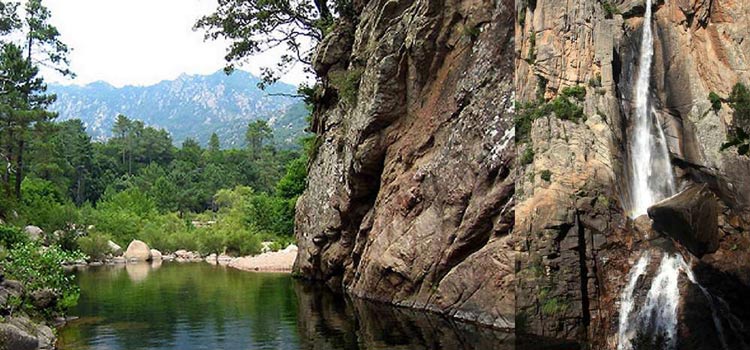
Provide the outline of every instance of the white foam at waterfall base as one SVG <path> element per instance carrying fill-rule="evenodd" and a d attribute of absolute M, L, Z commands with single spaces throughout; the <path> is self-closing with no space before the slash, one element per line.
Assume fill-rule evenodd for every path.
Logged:
<path fill-rule="evenodd" d="M 628 350 L 632 349 L 631 341 L 635 331 L 629 327 L 631 320 L 630 320 L 634 305 L 635 293 L 635 289 L 638 280 L 646 271 L 650 258 L 650 254 L 648 251 L 640 257 L 638 261 L 631 270 L 628 282 L 621 295 L 621 300 L 619 317 L 618 342 L 617 350 Z"/>
<path fill-rule="evenodd" d="M 680 300 L 680 294 L 678 282 L 682 266 L 685 265 L 681 255 L 678 254 L 673 256 L 666 255 L 662 258 L 659 269 L 653 280 L 647 296 L 645 304 L 639 315 L 639 320 L 640 326 L 653 332 L 651 336 L 662 335 L 666 337 L 666 349 L 673 349 L 676 343 L 677 327 L 677 311 Z"/>

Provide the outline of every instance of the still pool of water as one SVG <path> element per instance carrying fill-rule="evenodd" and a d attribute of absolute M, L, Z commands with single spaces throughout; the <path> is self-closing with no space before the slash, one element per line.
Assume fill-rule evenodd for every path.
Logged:
<path fill-rule="evenodd" d="M 165 263 L 159 266 L 147 264 L 90 268 L 75 272 L 82 293 L 78 304 L 70 313 L 79 318 L 58 330 L 59 338 L 58 345 L 60 350 L 116 350 L 271 349 L 366 349 L 513 349 L 512 335 L 450 320 L 431 314 L 346 298 L 315 285 L 298 281 L 287 274 L 249 273 L 203 263 Z"/>

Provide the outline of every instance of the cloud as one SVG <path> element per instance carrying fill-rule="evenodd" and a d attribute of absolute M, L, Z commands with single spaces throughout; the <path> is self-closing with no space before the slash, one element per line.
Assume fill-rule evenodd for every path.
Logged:
<path fill-rule="evenodd" d="M 218 41 L 203 42 L 203 33 L 192 31 L 192 26 L 198 18 L 213 11 L 217 0 L 49 0 L 44 3 L 52 10 L 52 22 L 60 31 L 63 41 L 73 50 L 70 56 L 72 70 L 78 75 L 75 80 L 66 79 L 48 70 L 42 70 L 45 77 L 51 82 L 83 84 L 101 80 L 116 86 L 133 85 L 149 85 L 164 80 L 171 80 L 182 74 L 209 74 L 223 68 L 226 43 Z M 254 57 L 251 62 L 241 67 L 257 75 L 262 67 L 273 66 L 282 52 L 276 51 Z M 301 65 L 297 66 L 281 80 L 295 85 L 307 80 Z"/>

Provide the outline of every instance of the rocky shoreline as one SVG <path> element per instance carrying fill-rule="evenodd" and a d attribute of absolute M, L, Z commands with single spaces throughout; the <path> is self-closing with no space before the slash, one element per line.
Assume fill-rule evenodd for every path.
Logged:
<path fill-rule="evenodd" d="M 30 298 L 35 310 L 41 312 L 54 306 L 57 301 L 53 294 L 43 290 L 29 293 L 20 282 L 12 280 L 5 280 L 4 275 L 0 272 L 0 299 L 2 322 L 0 322 L 0 350 L 19 350 L 54 349 L 56 338 L 51 326 L 44 321 L 35 320 L 23 311 L 18 309 L 13 300 L 19 301 L 26 298 Z"/>
<path fill-rule="evenodd" d="M 97 266 L 110 265 L 119 265 L 148 262 L 152 263 L 165 261 L 182 263 L 195 262 L 204 262 L 216 265 L 228 266 L 239 270 L 257 272 L 291 272 L 297 253 L 297 245 L 291 245 L 281 251 L 267 251 L 254 256 L 234 257 L 224 254 L 210 254 L 206 256 L 196 252 L 181 249 L 172 253 L 164 254 L 155 249 L 150 249 L 147 244 L 141 241 L 134 240 L 129 245 L 126 251 L 120 255 L 114 256 L 110 253 L 107 258 L 100 260 L 87 261 L 83 260 L 69 263 L 69 267 Z M 122 248 L 110 241 L 110 247 L 115 254 L 122 252 Z"/>

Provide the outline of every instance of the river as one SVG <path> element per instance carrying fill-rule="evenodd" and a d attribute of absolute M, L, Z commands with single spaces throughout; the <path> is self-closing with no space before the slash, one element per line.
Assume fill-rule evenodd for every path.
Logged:
<path fill-rule="evenodd" d="M 69 314 L 78 318 L 58 330 L 60 350 L 84 350 L 241 349 L 366 349 L 513 349 L 512 335 L 426 313 L 347 298 L 316 285 L 296 280 L 287 274 L 250 273 L 204 263 L 166 263 L 151 266 L 147 264 L 85 268 L 76 272 L 76 280 L 82 292 L 78 304 Z"/>

